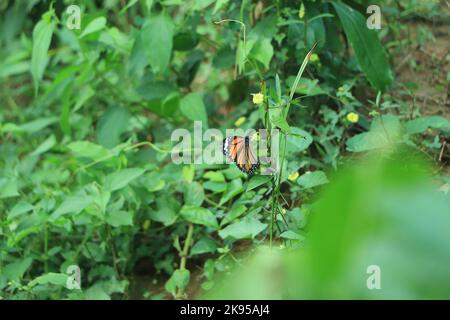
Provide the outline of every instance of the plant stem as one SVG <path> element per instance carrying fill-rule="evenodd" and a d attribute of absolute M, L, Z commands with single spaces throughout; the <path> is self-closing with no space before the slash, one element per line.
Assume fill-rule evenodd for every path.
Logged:
<path fill-rule="evenodd" d="M 193 235 L 194 227 L 192 223 L 190 223 L 188 227 L 188 230 L 185 242 L 183 248 L 183 249 L 180 253 L 181 260 L 179 269 L 181 270 L 185 270 L 186 268 L 187 257 L 189 252 L 190 247 L 192 240 Z M 175 298 L 178 299 L 182 298 L 184 295 L 184 288 L 178 288 L 177 292 L 176 293 Z"/>
<path fill-rule="evenodd" d="M 47 224 L 45 224 L 44 229 L 44 263 L 44 267 L 45 273 L 48 273 L 49 269 L 48 268 L 48 229 Z"/>
<path fill-rule="evenodd" d="M 189 251 L 190 245 L 192 241 L 192 237 L 194 228 L 192 223 L 190 223 L 188 227 L 188 231 L 186 239 L 184 245 L 183 249 L 180 255 L 181 257 L 180 269 L 186 269 L 186 264 L 187 258 Z"/>

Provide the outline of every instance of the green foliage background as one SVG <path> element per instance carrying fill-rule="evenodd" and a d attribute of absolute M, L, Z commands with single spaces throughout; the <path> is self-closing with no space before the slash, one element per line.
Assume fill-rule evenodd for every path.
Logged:
<path fill-rule="evenodd" d="M 217 277 L 246 262 L 238 253 L 270 241 L 274 247 L 301 249 L 308 237 L 307 222 L 313 213 L 317 191 L 332 181 L 333 173 L 344 163 L 368 151 L 392 149 L 404 144 L 442 167 L 432 172 L 435 180 L 448 185 L 445 163 L 449 156 L 443 144 L 449 137 L 450 121 L 443 115 L 423 115 L 420 106 L 411 104 L 415 88 L 394 81 L 393 60 L 404 45 L 402 19 L 432 19 L 440 14 L 440 2 L 383 1 L 383 28 L 377 31 L 366 28 L 366 1 L 269 1 L 199 0 L 81 1 L 81 29 L 70 30 L 67 26 L 69 1 L 1 1 L 0 9 L 0 299 L 72 299 L 181 298 L 213 293 Z M 278 128 L 282 130 L 282 172 L 276 177 L 256 175 L 249 178 L 232 165 L 174 165 L 170 158 L 170 133 L 177 128 L 192 130 L 194 120 L 202 121 L 204 128 Z M 78 264 L 81 271 L 81 290 L 67 290 L 67 267 Z M 317 41 L 317 46 L 301 78 L 295 78 L 306 55 Z M 251 93 L 263 92 L 265 97 L 263 105 L 252 104 Z M 356 122 L 346 117 L 350 113 L 359 114 Z M 409 98 L 401 100 L 397 92 Z"/>

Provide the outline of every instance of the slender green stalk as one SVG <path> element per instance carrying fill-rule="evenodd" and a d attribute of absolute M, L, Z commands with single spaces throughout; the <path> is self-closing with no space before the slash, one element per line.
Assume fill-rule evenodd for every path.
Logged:
<path fill-rule="evenodd" d="M 44 266 L 45 273 L 47 273 L 49 272 L 48 263 L 48 228 L 47 224 L 45 224 L 44 229 Z"/>
<path fill-rule="evenodd" d="M 192 223 L 190 223 L 188 227 L 188 230 L 185 242 L 183 248 L 183 249 L 180 253 L 181 260 L 179 269 L 181 270 L 185 270 L 186 266 L 187 258 L 192 241 L 193 235 L 194 227 Z M 176 293 L 175 298 L 178 299 L 182 298 L 184 295 L 184 288 L 179 288 Z"/>
<path fill-rule="evenodd" d="M 278 199 L 280 192 L 284 164 L 286 153 L 287 142 L 287 138 L 286 133 L 282 132 L 279 138 L 280 140 L 280 145 L 283 145 L 281 161 L 280 168 L 278 176 L 273 181 L 272 187 L 273 189 L 272 196 L 272 200 L 270 232 L 270 247 L 272 247 L 273 235 L 273 224 L 276 223 L 276 220 L 279 209 L 278 208 Z M 294 94 L 300 80 L 308 62 L 312 53 L 318 43 L 316 42 L 312 48 L 308 53 L 304 59 L 302 64 L 298 72 L 294 82 L 290 90 L 289 99 L 287 103 L 285 108 L 284 113 L 285 118 L 287 118 L 290 106 L 293 100 Z M 283 139 L 283 143 L 281 143 L 281 139 Z"/>

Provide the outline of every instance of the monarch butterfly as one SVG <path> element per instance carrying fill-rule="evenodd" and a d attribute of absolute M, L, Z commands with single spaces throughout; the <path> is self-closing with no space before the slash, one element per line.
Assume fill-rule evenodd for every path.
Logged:
<path fill-rule="evenodd" d="M 240 136 L 232 136 L 224 139 L 223 142 L 223 152 L 226 157 L 232 161 L 236 163 L 237 167 L 243 172 L 249 175 L 252 175 L 259 165 L 255 152 L 250 145 L 250 138 L 247 136 L 244 137 Z"/>

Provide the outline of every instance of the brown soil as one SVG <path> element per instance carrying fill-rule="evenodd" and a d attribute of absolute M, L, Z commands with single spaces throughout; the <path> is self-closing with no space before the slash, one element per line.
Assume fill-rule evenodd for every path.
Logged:
<path fill-rule="evenodd" d="M 394 69 L 397 81 L 402 83 L 415 82 L 418 86 L 412 97 L 402 96 L 401 98 L 405 100 L 412 100 L 415 105 L 420 107 L 421 114 L 426 115 L 440 115 L 445 117 L 450 120 L 450 112 L 449 85 L 447 81 L 447 73 L 450 72 L 450 61 L 446 60 L 450 52 L 450 38 L 447 25 L 435 26 L 423 23 L 419 24 L 408 23 L 406 25 L 408 29 L 408 38 L 412 41 L 412 45 L 405 47 L 399 55 L 394 60 Z M 420 27 L 426 27 L 433 33 L 434 39 L 428 41 L 422 45 L 416 44 L 417 33 Z M 417 67 L 413 67 L 410 63 L 413 58 L 416 62 Z"/>

